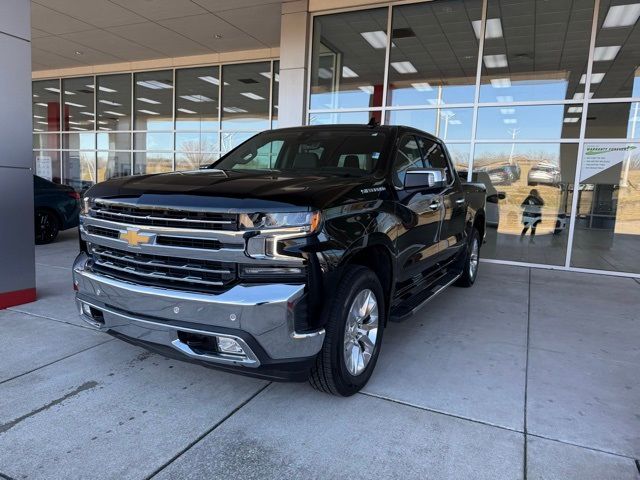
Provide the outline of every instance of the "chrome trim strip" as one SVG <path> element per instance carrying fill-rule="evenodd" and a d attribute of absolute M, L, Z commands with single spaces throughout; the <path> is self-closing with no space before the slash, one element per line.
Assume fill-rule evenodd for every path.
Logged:
<path fill-rule="evenodd" d="M 183 218 L 160 217 L 148 215 L 134 215 L 115 212 L 105 211 L 99 209 L 93 208 L 89 210 L 97 215 L 111 215 L 119 217 L 125 217 L 131 219 L 159 221 L 169 221 L 182 222 L 196 224 L 234 224 L 235 222 L 228 220 L 203 220 Z M 100 217 L 92 217 L 96 219 Z"/>
<path fill-rule="evenodd" d="M 161 260 L 156 260 L 142 261 L 131 258 L 127 256 L 122 256 L 114 255 L 111 253 L 107 253 L 97 250 L 94 245 L 91 248 L 91 253 L 97 255 L 139 265 L 154 266 L 177 269 L 201 272 L 205 273 L 226 274 L 233 274 L 232 270 L 226 269 L 208 269 L 197 266 L 189 266 L 188 264 L 178 265 L 174 265 L 162 262 Z M 180 260 L 180 258 L 172 257 L 167 257 L 167 259 L 171 259 Z"/>
<path fill-rule="evenodd" d="M 106 262 L 98 260 L 94 260 L 94 264 L 109 269 L 111 269 L 129 274 L 146 278 L 153 278 L 157 279 L 190 283 L 195 283 L 204 285 L 223 286 L 225 282 L 217 281 L 208 281 L 193 277 L 174 277 L 162 272 L 155 272 L 147 273 L 138 271 L 129 266 L 129 268 L 116 266 L 111 262 Z"/>

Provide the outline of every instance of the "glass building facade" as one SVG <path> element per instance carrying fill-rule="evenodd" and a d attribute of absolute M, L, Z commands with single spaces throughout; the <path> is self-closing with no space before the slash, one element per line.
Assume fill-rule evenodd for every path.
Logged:
<path fill-rule="evenodd" d="M 367 123 L 372 117 L 384 124 L 410 125 L 445 139 L 458 170 L 470 180 L 485 183 L 488 193 L 487 217 L 489 225 L 483 257 L 502 261 L 640 274 L 640 93 L 640 6 L 611 0 L 542 1 L 538 0 L 436 0 L 314 15 L 311 37 L 312 49 L 309 71 L 308 124 Z"/>
<path fill-rule="evenodd" d="M 81 191 L 100 181 L 119 176 L 196 169 L 211 163 L 253 134 L 277 125 L 278 97 L 278 61 L 270 61 L 124 73 L 33 81 L 33 152 L 35 173 L 54 182 L 67 184 Z"/>

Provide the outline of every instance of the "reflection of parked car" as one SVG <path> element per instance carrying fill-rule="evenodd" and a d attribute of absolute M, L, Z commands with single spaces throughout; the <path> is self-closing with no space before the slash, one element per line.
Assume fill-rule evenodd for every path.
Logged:
<path fill-rule="evenodd" d="M 35 238 L 36 244 L 44 244 L 53 242 L 57 236 L 60 230 L 64 230 L 78 226 L 80 206 L 80 195 L 71 187 L 54 183 L 34 175 L 34 198 L 35 220 Z"/>
<path fill-rule="evenodd" d="M 545 163 L 541 163 L 536 165 L 529 170 L 528 177 L 528 185 L 533 186 L 540 185 L 538 184 L 555 186 L 559 185 L 561 181 L 561 174 L 559 169 L 556 165 Z"/>
<path fill-rule="evenodd" d="M 495 227 L 499 227 L 500 217 L 499 200 L 504 200 L 506 197 L 506 193 L 497 191 L 492 182 L 491 177 L 487 172 L 472 172 L 472 182 L 482 184 L 485 186 L 487 195 L 486 212 L 486 222 L 487 226 Z M 459 174 L 461 178 L 465 179 L 468 173 L 460 170 Z"/>
<path fill-rule="evenodd" d="M 486 171 L 491 181 L 495 185 L 508 185 L 512 183 L 513 179 L 510 171 L 502 167 L 487 169 Z"/>

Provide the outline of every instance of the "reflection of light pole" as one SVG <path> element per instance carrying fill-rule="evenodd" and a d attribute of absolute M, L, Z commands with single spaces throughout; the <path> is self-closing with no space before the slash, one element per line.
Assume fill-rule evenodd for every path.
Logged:
<path fill-rule="evenodd" d="M 512 141 L 512 145 L 509 158 L 509 164 L 512 165 L 513 163 L 513 158 L 515 146 L 515 143 L 516 142 Z M 512 140 L 514 140 L 518 134 L 520 129 L 516 128 L 514 128 L 507 131 L 512 136 Z"/>
<path fill-rule="evenodd" d="M 451 111 L 447 110 L 448 111 L 444 111 L 440 112 L 440 116 L 444 118 L 445 120 L 444 132 L 443 136 L 443 140 L 447 140 L 448 127 L 450 119 L 451 119 L 456 116 L 454 115 L 456 114 Z"/>
<path fill-rule="evenodd" d="M 624 172 L 622 177 L 621 186 L 626 187 L 628 186 L 628 179 L 629 171 L 631 160 L 631 154 L 632 150 L 628 150 L 627 155 L 625 161 Z M 635 135 L 638 117 L 638 110 L 639 104 L 637 101 L 634 105 L 634 111 L 631 122 L 632 123 L 631 132 L 631 138 L 634 139 Z"/>

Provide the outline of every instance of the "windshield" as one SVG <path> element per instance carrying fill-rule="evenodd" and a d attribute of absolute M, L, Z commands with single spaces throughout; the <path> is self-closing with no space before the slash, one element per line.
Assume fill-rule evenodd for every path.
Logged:
<path fill-rule="evenodd" d="M 305 132 L 270 131 L 259 134 L 249 140 L 210 167 L 225 170 L 243 170 L 312 171 L 338 175 L 357 176 L 373 172 L 378 166 L 386 142 L 385 134 L 378 132 L 350 132 L 309 130 Z"/>

